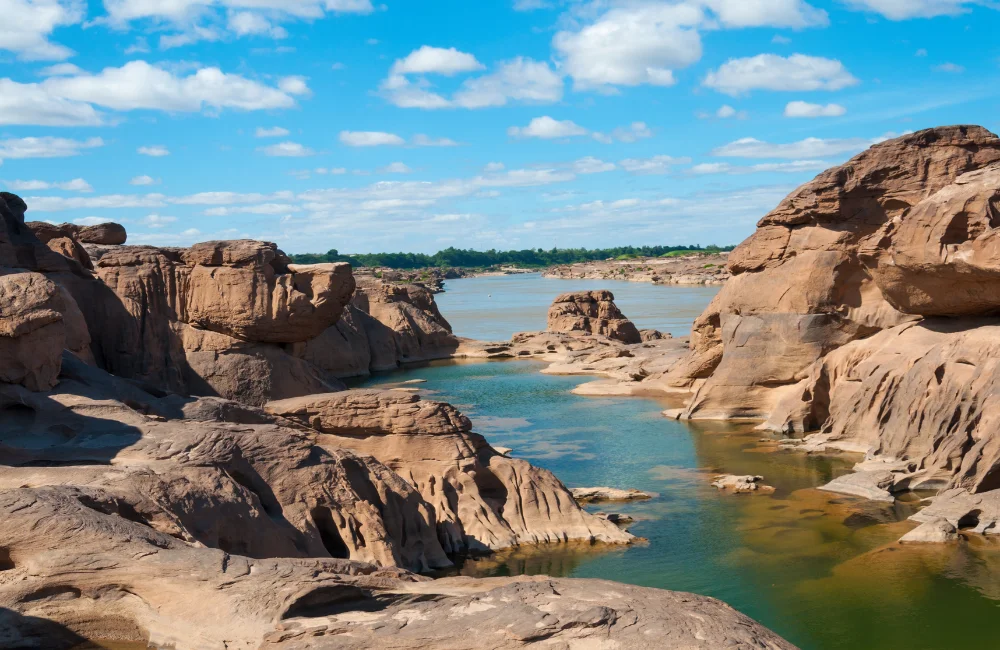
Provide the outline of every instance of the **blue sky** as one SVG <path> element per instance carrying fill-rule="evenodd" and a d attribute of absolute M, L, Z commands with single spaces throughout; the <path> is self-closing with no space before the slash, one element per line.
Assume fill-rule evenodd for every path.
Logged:
<path fill-rule="evenodd" d="M 0 0 L 0 187 L 26 197 L 30 219 L 84 223 L 112 220 L 126 224 L 133 244 L 188 245 L 197 241 L 249 237 L 275 241 L 287 252 L 435 251 L 448 246 L 491 248 L 737 243 L 752 232 L 755 222 L 793 188 L 879 139 L 932 126 L 969 122 L 1000 130 L 1000 3 L 987 0 L 463 0 L 90 0 Z"/>

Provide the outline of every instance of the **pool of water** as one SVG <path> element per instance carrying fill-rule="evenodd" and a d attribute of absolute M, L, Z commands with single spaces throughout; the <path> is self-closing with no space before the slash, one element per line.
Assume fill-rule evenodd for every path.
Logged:
<path fill-rule="evenodd" d="M 541 278 L 540 274 L 507 275 L 449 280 L 445 283 L 445 292 L 435 297 L 442 313 L 449 321 L 458 336 L 490 341 L 507 340 L 516 332 L 545 330 L 547 313 L 555 297 L 562 293 L 585 290 L 606 289 L 613 292 L 617 306 L 641 329 L 653 328 L 679 336 L 688 336 L 693 321 L 721 288 L 717 286 L 660 286 L 647 283 L 610 280 L 570 280 Z"/>
<path fill-rule="evenodd" d="M 532 574 L 609 579 L 640 585 L 692 592 L 720 598 L 806 649 L 925 650 L 998 647 L 1000 636 L 1000 542 L 975 536 L 967 543 L 947 545 L 898 545 L 896 540 L 915 525 L 906 520 L 919 506 L 919 498 L 889 505 L 818 491 L 816 487 L 849 470 L 856 458 L 810 456 L 781 449 L 747 425 L 681 423 L 662 417 L 661 411 L 679 404 L 648 398 L 590 398 L 571 394 L 572 388 L 591 378 L 542 375 L 540 361 L 483 362 L 437 362 L 369 378 L 358 385 L 377 386 L 419 378 L 424 397 L 455 403 L 494 445 L 514 448 L 514 455 L 551 470 L 569 486 L 632 487 L 660 494 L 653 500 L 631 504 L 608 504 L 590 509 L 626 513 L 637 519 L 628 529 L 647 541 L 628 547 L 557 545 L 526 548 L 465 562 L 455 571 L 474 576 Z M 473 309 L 456 319 L 446 293 L 440 297 L 443 312 L 468 333 L 492 328 L 539 329 L 525 319 L 539 319 L 538 306 L 563 290 L 610 288 L 608 284 L 516 277 L 449 281 L 448 289 L 461 305 L 462 282 L 486 284 L 494 280 L 494 299 L 521 286 L 537 305 L 504 322 L 476 325 Z M 702 289 L 701 304 L 684 288 L 612 283 L 620 306 L 629 317 L 661 327 L 672 314 L 699 312 L 715 292 Z M 709 486 L 715 473 L 759 474 L 777 490 L 772 495 L 727 496 Z M 660 298 L 654 314 L 644 313 L 641 301 L 631 305 L 619 284 Z"/>

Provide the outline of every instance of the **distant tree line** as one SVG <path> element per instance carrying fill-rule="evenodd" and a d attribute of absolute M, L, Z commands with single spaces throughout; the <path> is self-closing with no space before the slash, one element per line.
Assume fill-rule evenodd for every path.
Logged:
<path fill-rule="evenodd" d="M 624 260 L 643 257 L 671 257 L 694 253 L 715 253 L 732 250 L 734 246 L 721 247 L 712 245 L 706 246 L 692 245 L 688 246 L 630 246 L 601 249 L 585 249 L 581 248 L 544 250 L 540 248 L 515 251 L 479 251 L 450 247 L 431 255 L 416 253 L 406 253 L 340 254 L 335 248 L 324 254 L 300 254 L 291 256 L 294 262 L 302 264 L 334 262 L 348 262 L 355 267 L 383 267 L 395 269 L 414 269 L 430 267 L 451 267 L 482 268 L 503 265 L 534 268 L 581 262 L 615 259 Z"/>

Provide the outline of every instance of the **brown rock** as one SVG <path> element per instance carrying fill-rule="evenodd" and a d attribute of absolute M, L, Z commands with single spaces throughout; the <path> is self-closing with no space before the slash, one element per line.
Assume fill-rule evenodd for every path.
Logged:
<path fill-rule="evenodd" d="M 757 232 L 730 254 L 729 267 L 734 275 L 694 326 L 691 358 L 671 372 L 670 384 L 687 387 L 704 377 L 685 415 L 692 418 L 767 417 L 775 407 L 806 376 L 814 362 L 846 343 L 913 319 L 892 307 L 871 277 L 872 248 L 884 247 L 887 224 L 897 221 L 905 225 L 919 210 L 917 205 L 953 183 L 962 175 L 1000 161 L 1000 139 L 982 128 L 961 126 L 926 130 L 874 146 L 843 165 L 830 169 L 794 192 L 759 222 Z"/>
<path fill-rule="evenodd" d="M 642 339 L 634 324 L 627 320 L 614 303 L 614 295 L 608 291 L 588 291 L 563 294 L 557 297 L 549 310 L 547 331 L 552 332 L 579 333 L 602 336 L 630 344 L 640 343 Z"/>
<path fill-rule="evenodd" d="M 46 222 L 29 222 L 25 225 L 33 232 L 40 242 L 46 245 L 54 252 L 74 260 L 85 268 L 93 270 L 93 266 L 87 251 L 76 237 L 76 227 L 71 224 L 54 225 Z"/>
<path fill-rule="evenodd" d="M 91 226 L 87 226 L 77 227 L 76 235 L 76 239 L 82 243 L 86 244 L 107 245 L 122 245 L 126 243 L 127 239 L 126 229 L 120 224 L 112 222 L 108 222 Z"/>
<path fill-rule="evenodd" d="M 483 437 L 472 432 L 469 420 L 448 404 L 423 400 L 412 394 L 389 391 L 358 390 L 304 397 L 268 403 L 268 413 L 306 425 L 324 434 L 318 441 L 323 448 L 342 447 L 364 455 L 370 454 L 412 483 L 432 507 L 441 544 L 447 552 L 484 551 L 529 543 L 580 540 L 624 543 L 631 537 L 615 527 L 580 510 L 570 494 L 552 474 L 520 460 L 507 458 L 489 445 Z"/>
<path fill-rule="evenodd" d="M 655 494 L 630 488 L 625 489 L 606 487 L 582 487 L 580 488 L 571 488 L 570 491 L 574 499 L 580 503 L 621 502 L 639 500 L 646 500 L 655 497 Z"/>
<path fill-rule="evenodd" d="M 22 384 L 32 391 L 47 390 L 57 384 L 61 363 L 62 351 L 66 344 L 66 327 L 63 321 L 63 304 L 62 297 L 56 285 L 42 275 L 35 273 L 14 273 L 0 276 L 0 381 Z"/>

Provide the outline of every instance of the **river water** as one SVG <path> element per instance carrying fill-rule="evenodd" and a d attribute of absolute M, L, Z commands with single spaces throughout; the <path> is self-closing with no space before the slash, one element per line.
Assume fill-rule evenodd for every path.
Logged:
<path fill-rule="evenodd" d="M 967 543 L 947 545 L 898 545 L 896 540 L 915 525 L 905 520 L 920 504 L 916 498 L 889 506 L 814 489 L 849 469 L 855 459 L 818 457 L 780 450 L 747 425 L 691 424 L 667 420 L 659 412 L 679 404 L 648 398 L 594 398 L 572 395 L 571 389 L 590 378 L 541 375 L 539 361 L 480 362 L 438 362 L 372 377 L 361 385 L 374 386 L 421 378 L 424 397 L 452 402 L 472 418 L 476 429 L 494 444 L 514 448 L 513 454 L 554 471 L 568 486 L 634 487 L 660 494 L 649 502 L 600 506 L 607 511 L 627 513 L 637 520 L 628 530 L 648 541 L 625 548 L 553 544 L 466 561 L 457 571 L 474 576 L 533 574 L 610 579 L 640 585 L 692 592 L 720 598 L 806 649 L 935 649 L 1000 647 L 1000 542 L 975 536 Z M 570 290 L 605 288 L 613 290 L 621 310 L 642 326 L 683 334 L 717 289 L 698 287 L 662 287 L 626 282 L 544 280 L 534 275 L 451 280 L 437 302 L 459 335 L 502 340 L 514 332 L 543 328 L 545 311 L 555 294 Z M 714 473 L 759 474 L 778 490 L 772 495 L 739 497 L 720 494 L 709 484 Z"/>

